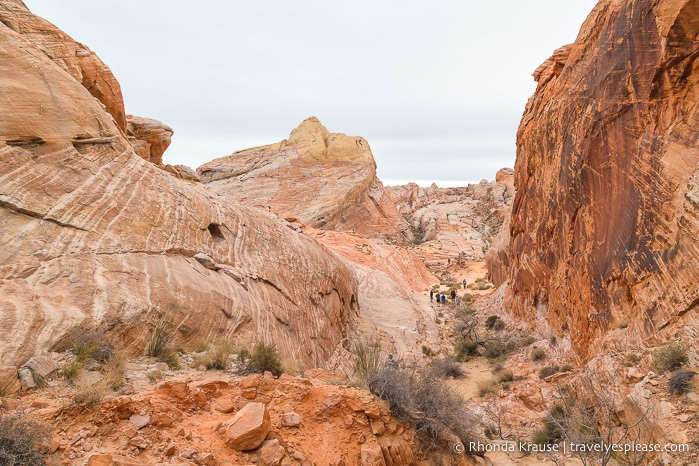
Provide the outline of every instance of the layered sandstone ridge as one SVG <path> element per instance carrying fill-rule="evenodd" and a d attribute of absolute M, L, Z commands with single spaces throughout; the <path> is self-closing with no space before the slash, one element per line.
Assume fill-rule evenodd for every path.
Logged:
<path fill-rule="evenodd" d="M 240 151 L 205 164 L 197 169 L 203 182 L 212 190 L 228 198 L 273 212 L 280 217 L 314 228 L 353 232 L 366 236 L 382 235 L 396 241 L 404 242 L 412 239 L 411 233 L 376 175 L 376 166 L 369 145 L 365 139 L 328 131 L 316 117 L 310 117 L 293 130 L 288 140 L 274 144 Z"/>
<path fill-rule="evenodd" d="M 538 89 L 528 103 L 518 133 L 518 149 L 515 176 L 516 190 L 507 244 L 493 255 L 491 276 L 509 283 L 510 293 L 507 305 L 518 315 L 532 321 L 543 318 L 557 335 L 569 335 L 574 349 L 584 358 L 601 350 L 598 339 L 606 330 L 628 324 L 627 343 L 638 344 L 646 337 L 681 337 L 697 324 L 695 315 L 699 298 L 699 250 L 695 239 L 699 236 L 699 113 L 699 62 L 699 0 L 601 0 L 586 20 L 574 45 L 561 49 L 537 71 Z"/>
<path fill-rule="evenodd" d="M 350 270 L 316 241 L 285 226 L 270 215 L 218 197 L 199 184 L 184 183 L 136 155 L 117 122 L 73 75 L 43 51 L 44 41 L 30 42 L 38 36 L 23 32 L 23 22 L 9 24 L 5 18 L 0 26 L 0 58 L 4 69 L 0 87 L 0 269 L 0 361 L 13 368 L 58 342 L 73 326 L 104 326 L 111 338 L 134 354 L 142 353 L 153 326 L 161 317 L 170 323 L 175 345 L 186 347 L 197 339 L 246 341 L 263 340 L 276 343 L 286 356 L 310 366 L 326 366 L 346 335 L 356 306 L 357 282 Z M 2 14 L 28 15 L 18 3 L 3 2 Z"/>

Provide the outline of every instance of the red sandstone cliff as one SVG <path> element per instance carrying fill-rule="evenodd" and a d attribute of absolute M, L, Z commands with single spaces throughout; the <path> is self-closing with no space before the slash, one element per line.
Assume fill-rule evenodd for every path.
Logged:
<path fill-rule="evenodd" d="M 0 255 L 0 361 L 14 373 L 15 367 L 55 344 L 68 330 L 79 325 L 100 325 L 134 355 L 143 352 L 151 324 L 161 315 L 173 324 L 175 344 L 185 347 L 200 338 L 275 342 L 287 356 L 311 366 L 326 366 L 347 332 L 356 309 L 357 282 L 348 267 L 317 242 L 261 212 L 219 198 L 202 186 L 181 181 L 136 155 L 126 136 L 119 108 L 109 113 L 84 84 L 91 68 L 85 63 L 101 64 L 91 53 L 83 55 L 72 41 L 43 20 L 32 16 L 20 2 L 0 2 L 0 61 L 4 65 L 0 82 Z M 112 100 L 115 108 L 122 104 L 118 86 L 111 86 Z"/>
<path fill-rule="evenodd" d="M 569 336 L 574 349 L 583 359 L 598 349 L 599 338 L 606 330 L 628 322 L 630 344 L 644 338 L 682 332 L 683 324 L 694 322 L 699 298 L 699 250 L 695 239 L 699 236 L 699 41 L 699 0 L 601 0 L 586 20 L 575 43 L 560 49 L 534 73 L 539 86 L 527 105 L 518 133 L 515 192 L 507 244 L 490 257 L 492 278 L 510 283 L 507 304 L 515 314 L 533 321 L 542 316 L 556 334 Z"/>

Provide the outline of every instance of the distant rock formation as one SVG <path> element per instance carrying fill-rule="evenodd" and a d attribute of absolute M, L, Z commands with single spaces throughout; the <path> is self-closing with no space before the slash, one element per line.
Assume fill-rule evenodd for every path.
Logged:
<path fill-rule="evenodd" d="M 382 235 L 400 242 L 411 241 L 412 234 L 376 175 L 376 166 L 369 145 L 364 138 L 329 132 L 316 117 L 310 117 L 293 130 L 288 140 L 274 144 L 240 151 L 205 164 L 197 169 L 203 182 L 212 190 L 229 198 L 270 211 L 283 218 L 315 228 L 338 231 L 351 231 L 364 236 Z"/>
<path fill-rule="evenodd" d="M 583 359 L 602 350 L 599 339 L 606 331 L 628 324 L 628 343 L 637 345 L 642 339 L 676 337 L 697 325 L 696 311 L 699 304 L 699 128 L 699 71 L 697 59 L 699 55 L 699 0 L 601 0 L 587 18 L 575 43 L 560 49 L 535 72 L 539 88 L 528 103 L 519 128 L 515 172 L 515 193 L 508 239 L 489 261 L 492 279 L 509 284 L 508 306 L 519 316 L 539 322 L 543 317 L 555 334 L 570 336 L 572 346 Z"/>
<path fill-rule="evenodd" d="M 387 188 L 396 201 L 399 211 L 407 221 L 413 233 L 418 252 L 428 264 L 446 263 L 448 259 L 455 260 L 482 261 L 494 237 L 498 232 L 514 196 L 513 169 L 505 168 L 498 171 L 495 182 L 484 181 L 461 188 L 440 188 L 435 185 L 426 188 L 420 187 L 415 183 Z"/>
<path fill-rule="evenodd" d="M 348 331 L 357 309 L 357 281 L 349 268 L 316 241 L 293 230 L 268 214 L 220 198 L 199 184 L 184 183 L 136 155 L 125 135 L 124 121 L 111 114 L 83 86 L 90 67 L 81 77 L 66 72 L 66 65 L 76 73 L 87 58 L 68 37 L 39 18 L 32 17 L 21 2 L 0 2 L 0 61 L 4 66 L 0 89 L 0 245 L 0 362 L 11 370 L 56 344 L 74 326 L 102 326 L 113 341 L 133 354 L 142 354 L 154 324 L 161 318 L 172 324 L 173 344 L 186 348 L 197 340 L 231 339 L 244 344 L 259 340 L 276 343 L 286 356 L 308 366 L 328 366 Z M 122 96 L 116 91 L 110 100 L 116 107 Z M 93 64 L 102 62 L 89 53 Z M 65 48 L 59 55 L 50 51 Z M 47 43 L 52 36 L 61 40 Z"/>

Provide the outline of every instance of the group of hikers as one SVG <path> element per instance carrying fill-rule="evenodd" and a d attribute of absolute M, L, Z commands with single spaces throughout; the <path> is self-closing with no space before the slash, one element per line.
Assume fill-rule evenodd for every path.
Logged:
<path fill-rule="evenodd" d="M 430 290 L 430 301 L 432 302 L 433 298 L 437 302 L 438 306 L 447 305 L 447 293 L 438 291 Z M 460 297 L 458 297 L 455 289 L 451 289 L 449 295 L 451 299 L 452 303 L 456 304 L 458 308 L 461 303 Z M 465 279 L 462 282 L 463 288 L 466 289 L 467 283 Z"/>

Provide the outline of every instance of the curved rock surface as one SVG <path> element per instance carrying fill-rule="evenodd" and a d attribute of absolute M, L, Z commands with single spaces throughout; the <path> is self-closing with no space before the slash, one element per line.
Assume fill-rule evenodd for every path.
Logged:
<path fill-rule="evenodd" d="M 626 323 L 629 343 L 653 336 L 680 336 L 688 323 L 694 327 L 699 296 L 699 249 L 695 238 L 699 237 L 699 41 L 699 0 L 601 0 L 587 18 L 575 43 L 559 50 L 537 70 L 538 89 L 528 103 L 518 133 L 518 151 L 515 172 L 516 193 L 505 254 L 510 266 L 509 274 L 493 273 L 493 278 L 510 281 L 509 308 L 533 323 L 542 316 L 557 335 L 569 335 L 573 347 L 582 358 L 601 351 L 599 336 Z"/>
<path fill-rule="evenodd" d="M 43 41 L 29 42 L 37 36 L 22 32 L 25 22 L 7 24 L 8 11 L 24 19 L 24 8 L 16 2 L 3 2 L 0 30 L 0 59 L 4 69 L 0 87 L 0 251 L 0 357 L 4 365 L 17 366 L 59 341 L 74 326 L 101 326 L 133 354 L 143 352 L 152 326 L 161 316 L 172 324 L 173 344 L 185 347 L 198 339 L 231 339 L 241 343 L 259 340 L 276 343 L 286 356 L 310 366 L 326 366 L 346 334 L 356 307 L 357 282 L 349 268 L 316 241 L 285 226 L 267 214 L 218 197 L 200 185 L 183 182 L 137 156 L 113 118 L 74 77 L 42 50 Z M 198 253 L 206 254 L 215 265 L 209 269 L 193 257 Z"/>
<path fill-rule="evenodd" d="M 299 222 L 310 227 L 338 231 L 349 231 L 366 236 L 382 235 L 397 241 L 404 242 L 413 239 L 409 229 L 397 211 L 390 197 L 376 176 L 376 166 L 369 145 L 365 139 L 328 131 L 316 117 L 310 117 L 293 130 L 288 140 L 274 144 L 240 151 L 205 164 L 197 169 L 203 182 L 211 189 L 228 198 L 272 212 L 291 222 Z"/>
<path fill-rule="evenodd" d="M 21 0 L 5 0 L 0 2 L 0 23 L 36 46 L 34 50 L 48 57 L 62 69 L 70 75 L 104 105 L 106 110 L 114 119 L 117 126 L 122 132 L 126 132 L 126 118 L 120 85 L 111 71 L 89 48 L 75 41 L 68 35 L 46 20 L 31 13 Z"/>

